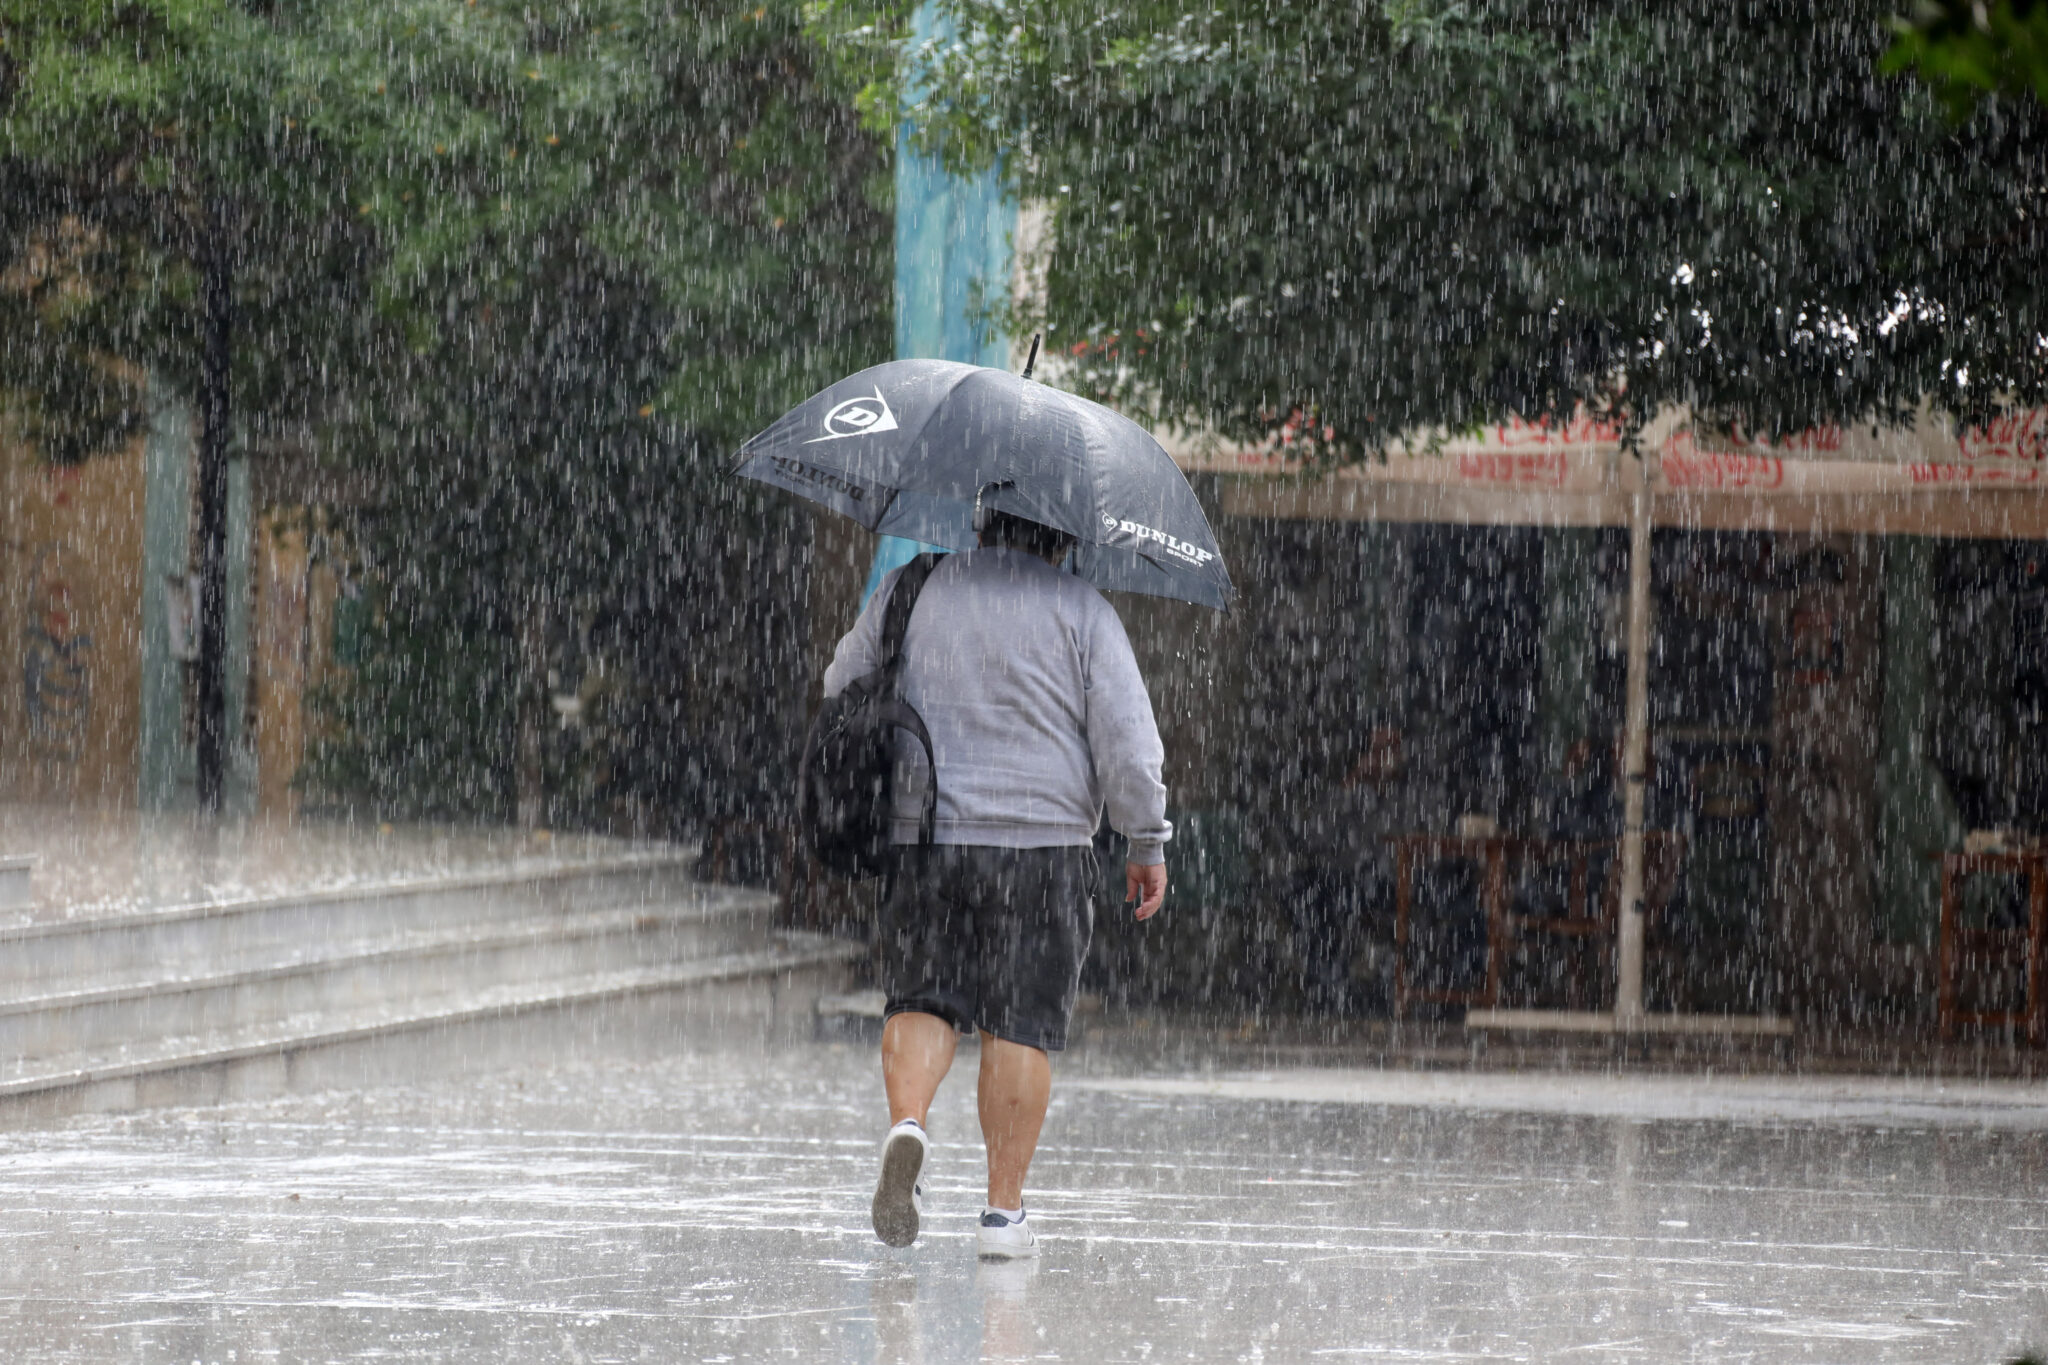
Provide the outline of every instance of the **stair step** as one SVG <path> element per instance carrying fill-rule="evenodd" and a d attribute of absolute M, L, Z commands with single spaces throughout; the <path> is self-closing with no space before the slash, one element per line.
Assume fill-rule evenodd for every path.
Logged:
<path fill-rule="evenodd" d="M 0 855 L 0 910 L 14 910 L 31 905 L 33 901 L 32 875 L 38 859 L 32 855 Z"/>
<path fill-rule="evenodd" d="M 182 1036 L 165 1035 L 121 1046 L 81 1051 L 42 1059 L 0 1081 L 0 1100 L 60 1089 L 337 1045 L 392 1034 L 514 1016 L 532 1012 L 847 963 L 862 955 L 858 945 L 811 934 L 778 934 L 772 947 L 689 960 L 588 972 L 542 982 L 506 982 L 466 992 L 460 998 L 431 1003 L 382 1001 L 346 1009 L 319 1011 Z"/>
<path fill-rule="evenodd" d="M 694 904 L 560 913 L 481 925 L 432 926 L 349 944 L 314 943 L 279 960 L 208 973 L 141 974 L 0 999 L 0 1077 L 49 1055 L 120 1045 L 125 1041 L 222 1030 L 321 1009 L 351 1007 L 386 1000 L 420 1003 L 472 994 L 504 982 L 528 982 L 737 952 L 759 942 L 772 910 L 769 896 L 711 897 Z"/>
<path fill-rule="evenodd" d="M 204 974 L 286 960 L 313 942 L 357 943 L 420 931 L 522 921 L 551 913 L 689 903 L 758 902 L 762 893 L 694 882 L 684 853 L 627 857 L 509 877 L 502 873 L 421 879 L 55 922 L 17 924 L 0 930 L 0 1000 L 153 975 Z"/>

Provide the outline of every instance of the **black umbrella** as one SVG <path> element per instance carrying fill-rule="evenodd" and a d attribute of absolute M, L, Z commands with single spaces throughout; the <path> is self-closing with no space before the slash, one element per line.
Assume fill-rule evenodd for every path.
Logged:
<path fill-rule="evenodd" d="M 1224 609 L 1233 593 L 1213 532 L 1183 474 L 1147 430 L 1102 406 L 1003 370 L 937 360 L 902 360 L 873 367 L 840 381 L 790 411 L 743 447 L 736 473 L 803 495 L 876 531 L 955 549 L 973 545 L 972 512 L 975 502 L 1065 531 L 1079 541 L 1067 564 L 1097 587 L 1168 597 Z"/>

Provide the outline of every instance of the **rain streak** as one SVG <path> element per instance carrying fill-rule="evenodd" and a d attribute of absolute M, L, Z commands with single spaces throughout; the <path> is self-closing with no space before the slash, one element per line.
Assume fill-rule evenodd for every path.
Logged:
<path fill-rule="evenodd" d="M 1806 1360 L 2036 1365 L 2048 1341 L 2048 1 L 1252 0 L 580 0 L 547 8 L 496 0 L 0 0 L 0 1243 L 0 1336 L 23 1361 L 833 1361 Z"/>

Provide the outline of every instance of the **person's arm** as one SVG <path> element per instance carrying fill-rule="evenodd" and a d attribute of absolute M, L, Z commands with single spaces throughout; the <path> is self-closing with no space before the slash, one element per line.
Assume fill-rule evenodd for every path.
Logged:
<path fill-rule="evenodd" d="M 851 630 L 838 642 L 833 659 L 823 675 L 823 697 L 834 697 L 853 681 L 871 672 L 881 664 L 880 647 L 887 602 L 901 573 L 899 569 L 892 571 L 880 582 Z"/>
<path fill-rule="evenodd" d="M 1165 814 L 1166 792 L 1161 776 L 1164 753 L 1151 704 L 1127 636 L 1113 609 L 1105 602 L 1092 623 L 1086 662 L 1086 728 L 1093 764 L 1105 798 L 1111 825 L 1128 839 L 1127 891 L 1139 901 L 1137 918 L 1147 918 L 1158 909 L 1165 892 L 1164 847 L 1173 832 Z"/>

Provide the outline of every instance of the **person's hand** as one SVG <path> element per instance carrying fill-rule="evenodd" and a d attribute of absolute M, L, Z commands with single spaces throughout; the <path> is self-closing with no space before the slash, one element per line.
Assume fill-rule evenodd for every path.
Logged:
<path fill-rule="evenodd" d="M 1126 863 L 1127 890 L 1126 905 L 1136 901 L 1135 918 L 1140 921 L 1150 918 L 1161 907 L 1167 888 L 1166 870 L 1163 864 L 1144 866 L 1134 863 Z"/>

